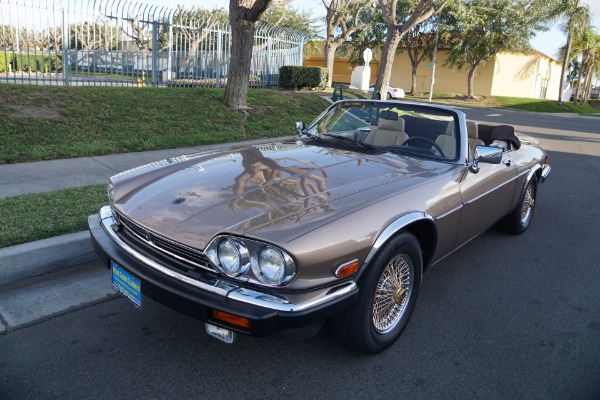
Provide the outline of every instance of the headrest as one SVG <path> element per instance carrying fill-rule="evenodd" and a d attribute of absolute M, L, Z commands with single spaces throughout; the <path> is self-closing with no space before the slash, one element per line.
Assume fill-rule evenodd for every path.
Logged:
<path fill-rule="evenodd" d="M 455 135 L 454 133 L 455 129 L 455 123 L 454 121 L 450 121 L 447 126 L 445 134 L 454 137 Z"/>
<path fill-rule="evenodd" d="M 399 117 L 397 112 L 386 110 L 380 112 L 380 118 L 396 121 Z"/>
<path fill-rule="evenodd" d="M 478 134 L 478 129 L 476 121 L 468 120 L 466 122 L 467 128 L 468 138 L 473 139 L 479 139 Z"/>
<path fill-rule="evenodd" d="M 405 123 L 404 119 L 400 118 L 396 119 L 398 120 L 394 120 L 384 119 L 380 118 L 378 126 L 378 131 L 383 130 L 385 130 L 403 132 L 405 131 Z"/>

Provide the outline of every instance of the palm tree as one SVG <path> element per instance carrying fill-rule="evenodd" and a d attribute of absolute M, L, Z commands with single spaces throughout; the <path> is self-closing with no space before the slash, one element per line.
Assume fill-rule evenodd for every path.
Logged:
<path fill-rule="evenodd" d="M 591 90 L 592 81 L 594 74 L 598 75 L 598 66 L 600 62 L 600 35 L 596 30 L 591 30 L 590 35 L 591 36 L 588 47 L 586 57 L 587 55 L 586 66 L 586 84 L 583 88 L 582 95 L 582 99 L 587 107 Z"/>
<path fill-rule="evenodd" d="M 562 0 L 559 11 L 560 17 L 563 21 L 562 29 L 567 35 L 567 42 L 563 60 L 560 80 L 558 104 L 562 106 L 563 84 L 567 67 L 570 60 L 570 54 L 573 37 L 582 33 L 590 24 L 590 13 L 589 6 L 585 5 L 580 5 L 580 0 Z"/>
<path fill-rule="evenodd" d="M 575 54 L 581 54 L 581 65 L 577 80 L 577 86 L 574 95 L 574 105 L 578 102 L 583 103 L 584 91 L 588 82 L 591 78 L 590 73 L 590 68 L 593 64 L 593 60 L 598 44 L 599 37 L 595 27 L 589 26 L 583 33 L 575 38 L 572 46 Z"/>

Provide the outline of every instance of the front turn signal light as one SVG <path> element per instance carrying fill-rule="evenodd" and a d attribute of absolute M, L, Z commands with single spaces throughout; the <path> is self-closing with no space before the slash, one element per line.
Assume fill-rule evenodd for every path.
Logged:
<path fill-rule="evenodd" d="M 250 321 L 246 318 L 238 316 L 217 310 L 213 310 L 213 317 L 217 320 L 236 326 L 249 329 L 250 327 Z"/>
<path fill-rule="evenodd" d="M 343 279 L 348 277 L 356 273 L 359 269 L 359 263 L 357 259 L 348 262 L 341 265 L 336 269 L 335 274 L 338 278 Z"/>

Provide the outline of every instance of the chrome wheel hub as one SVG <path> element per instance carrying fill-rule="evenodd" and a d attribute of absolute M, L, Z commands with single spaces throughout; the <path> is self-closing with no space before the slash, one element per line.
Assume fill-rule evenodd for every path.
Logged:
<path fill-rule="evenodd" d="M 533 209 L 535 205 L 535 200 L 532 187 L 530 183 L 527 188 L 525 194 L 522 205 L 521 214 L 521 223 L 526 224 L 530 217 Z"/>
<path fill-rule="evenodd" d="M 414 268 L 411 260 L 406 254 L 400 254 L 391 260 L 385 268 L 377 284 L 372 307 L 372 322 L 375 329 L 378 333 L 383 334 L 387 333 L 396 327 L 405 311 L 414 282 Z"/>

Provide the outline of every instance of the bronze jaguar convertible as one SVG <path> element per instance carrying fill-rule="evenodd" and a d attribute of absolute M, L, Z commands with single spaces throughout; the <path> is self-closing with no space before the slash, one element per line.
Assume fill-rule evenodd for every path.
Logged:
<path fill-rule="evenodd" d="M 538 188 L 550 172 L 546 154 L 532 141 L 516 135 L 511 125 L 489 126 L 467 120 L 464 112 L 446 107 L 391 101 L 343 101 L 333 104 L 308 126 L 298 122 L 298 137 L 292 140 L 212 151 L 163 160 L 115 175 L 109 182 L 109 204 L 88 219 L 95 248 L 111 270 L 113 287 L 138 306 L 151 299 L 205 322 L 208 334 L 232 343 L 236 332 L 260 337 L 275 334 L 299 337 L 316 333 L 326 321 L 337 339 L 353 348 L 373 353 L 387 349 L 400 335 L 413 312 L 424 270 L 496 223 L 510 233 L 523 233 L 532 221 Z"/>

